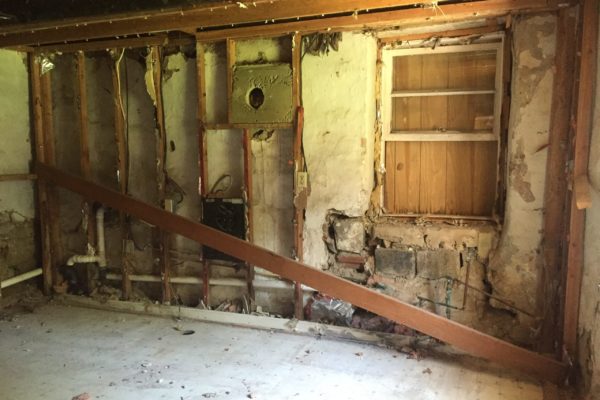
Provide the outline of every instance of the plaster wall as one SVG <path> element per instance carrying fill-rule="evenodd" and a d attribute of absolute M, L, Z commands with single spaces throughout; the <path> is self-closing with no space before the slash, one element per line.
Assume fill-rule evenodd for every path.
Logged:
<path fill-rule="evenodd" d="M 553 70 L 556 41 L 556 16 L 548 14 L 518 18 L 514 27 L 512 91 L 508 146 L 508 184 L 506 196 L 506 211 L 503 229 L 499 245 L 491 257 L 488 269 L 488 279 L 495 293 L 512 301 L 517 306 L 535 314 L 538 308 L 537 295 L 539 273 L 543 262 L 540 251 L 542 232 L 544 189 L 548 138 L 553 79 Z M 495 307 L 503 307 L 496 302 L 491 302 Z"/>
<path fill-rule="evenodd" d="M 323 238 L 328 212 L 333 209 L 338 210 L 349 216 L 362 216 L 368 209 L 370 196 L 373 186 L 373 149 L 375 125 L 375 88 L 377 44 L 375 38 L 366 35 L 346 33 L 339 45 L 339 50 L 320 57 L 305 55 L 302 61 L 302 95 L 305 112 L 303 143 L 308 170 L 310 190 L 306 212 L 304 236 L 304 259 L 307 264 L 321 268 L 327 268 L 328 253 Z"/>
<path fill-rule="evenodd" d="M 0 50 L 0 86 L 3 90 L 0 94 L 0 126 L 2 130 L 2 144 L 0 148 L 0 174 L 10 174 L 29 173 L 31 169 L 32 153 L 30 130 L 29 92 L 28 62 L 26 54 L 7 50 Z M 36 253 L 38 249 L 35 239 L 36 235 L 34 185 L 31 181 L 17 181 L 13 182 L 0 182 L 0 281 L 38 267 Z"/>

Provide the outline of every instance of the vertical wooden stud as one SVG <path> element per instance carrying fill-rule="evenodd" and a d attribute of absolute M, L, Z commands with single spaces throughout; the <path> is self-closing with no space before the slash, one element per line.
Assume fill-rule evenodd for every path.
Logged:
<path fill-rule="evenodd" d="M 573 170 L 572 177 L 574 182 L 577 177 L 587 175 L 589 160 L 591 131 L 596 77 L 598 42 L 598 23 L 599 13 L 597 0 L 584 0 L 581 14 L 583 23 L 579 79 L 579 88 L 577 105 L 576 126 L 573 148 Z M 583 274 L 584 241 L 585 227 L 585 210 L 579 210 L 576 204 L 575 191 L 572 191 L 570 211 L 568 253 L 565 298 L 563 342 L 565 356 L 570 359 L 576 354 L 580 293 Z"/>
<path fill-rule="evenodd" d="M 305 165 L 302 147 L 302 140 L 304 113 L 302 106 L 301 87 L 301 69 L 302 47 L 302 38 L 301 34 L 297 33 L 292 36 L 292 76 L 293 80 L 292 84 L 293 102 L 295 110 L 297 110 L 295 122 L 294 151 L 293 149 L 294 165 L 294 238 L 296 258 L 303 263 L 303 245 L 304 213 L 305 205 L 303 199 L 306 194 L 306 182 L 304 179 L 304 189 L 300 188 L 300 175 L 305 176 Z M 294 291 L 295 317 L 300 320 L 304 318 L 303 303 L 303 294 L 302 285 L 298 282 L 294 282 Z"/>
<path fill-rule="evenodd" d="M 253 208 L 252 201 L 253 197 L 252 162 L 251 133 L 249 129 L 243 129 L 243 144 L 244 166 L 244 201 L 246 205 L 246 240 L 253 243 Z M 247 283 L 248 293 L 252 302 L 255 302 L 255 291 L 253 283 L 254 279 L 254 267 L 252 264 L 246 263 L 247 271 Z"/>
<path fill-rule="evenodd" d="M 128 188 L 128 160 L 126 134 L 126 117 L 123 102 L 121 80 L 120 67 L 124 54 L 119 52 L 119 48 L 112 51 L 116 58 L 113 63 L 112 76 L 114 102 L 115 138 L 118 154 L 118 181 L 121 194 L 127 194 Z M 128 227 L 127 216 L 124 212 L 120 212 L 120 226 L 122 237 L 122 295 L 124 300 L 129 299 L 131 292 L 131 282 L 129 278 L 129 262 L 127 256 Z"/>
<path fill-rule="evenodd" d="M 36 161 L 40 163 L 45 163 L 45 144 L 43 127 L 41 85 L 41 69 L 34 53 L 29 53 L 29 68 L 31 87 L 31 92 L 33 115 L 34 144 Z M 48 225 L 47 204 L 47 186 L 44 181 L 37 179 L 37 200 L 39 217 L 42 254 L 43 286 L 44 294 L 51 295 L 52 283 L 50 240 L 50 233 Z"/>
<path fill-rule="evenodd" d="M 167 210 L 166 197 L 166 159 L 167 135 L 165 123 L 164 109 L 162 91 L 162 54 L 161 47 L 157 46 L 152 46 L 151 51 L 152 70 L 155 98 L 156 123 L 158 136 L 156 141 L 157 173 L 157 188 L 159 205 L 163 208 Z M 170 279 L 170 245 L 171 237 L 170 233 L 161 229 L 157 228 L 158 243 L 159 249 L 159 259 L 162 281 L 162 302 L 169 304 L 172 298 Z"/>
<path fill-rule="evenodd" d="M 552 105 L 545 187 L 543 245 L 543 249 L 545 265 L 542 271 L 542 292 L 540 297 L 543 301 L 544 322 L 542 326 L 540 349 L 545 352 L 555 351 L 555 343 L 559 341 L 560 327 L 563 321 L 559 321 L 560 302 L 558 293 L 563 267 L 562 256 L 564 249 L 563 242 L 566 204 L 568 147 L 570 128 L 575 69 L 575 47 L 577 26 L 575 16 L 572 9 L 564 9 L 558 11 L 557 37 L 564 38 L 556 42 L 555 72 L 552 101 Z"/>
<path fill-rule="evenodd" d="M 198 161 L 199 175 L 199 181 L 198 190 L 201 199 L 203 199 L 207 192 L 207 166 L 206 119 L 206 91 L 205 68 L 205 51 L 203 42 L 197 41 L 196 46 L 196 56 L 198 95 L 198 150 L 199 157 Z M 210 308 L 210 262 L 202 255 L 202 263 L 203 267 L 202 272 L 203 290 L 202 297 L 205 307 Z"/>
<path fill-rule="evenodd" d="M 227 102 L 228 112 L 227 114 L 228 118 L 227 122 L 232 124 L 232 106 L 233 84 L 233 74 L 236 61 L 236 47 L 234 39 L 226 39 L 227 65 Z"/>
<path fill-rule="evenodd" d="M 76 108 L 78 112 L 80 151 L 80 166 L 82 178 L 92 181 L 89 148 L 88 106 L 86 80 L 86 66 L 85 55 L 83 51 L 76 52 L 76 69 L 77 73 L 76 86 Z M 93 245 L 96 243 L 96 221 L 92 203 L 84 199 L 82 205 L 85 220 L 87 221 L 86 227 L 88 244 Z M 92 290 L 92 282 L 90 270 L 86 265 L 86 271 L 88 290 Z"/>
<path fill-rule="evenodd" d="M 60 209 L 57 189 L 52 186 L 47 186 L 46 191 L 47 222 L 49 229 L 49 240 L 51 256 L 51 264 L 52 284 L 56 286 L 62 284 L 58 268 L 63 259 L 61 236 L 59 221 Z M 55 145 L 53 121 L 53 102 L 52 91 L 51 70 L 41 75 L 41 96 L 43 128 L 43 136 L 45 156 L 45 162 L 49 165 L 54 166 L 56 161 L 55 152 Z"/>

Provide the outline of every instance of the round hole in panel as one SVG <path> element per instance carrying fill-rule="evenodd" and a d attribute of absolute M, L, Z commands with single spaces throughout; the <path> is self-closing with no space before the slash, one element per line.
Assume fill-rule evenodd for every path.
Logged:
<path fill-rule="evenodd" d="M 256 87 L 250 91 L 248 97 L 248 101 L 251 106 L 255 109 L 258 109 L 263 105 L 265 97 L 263 92 L 261 88 Z"/>

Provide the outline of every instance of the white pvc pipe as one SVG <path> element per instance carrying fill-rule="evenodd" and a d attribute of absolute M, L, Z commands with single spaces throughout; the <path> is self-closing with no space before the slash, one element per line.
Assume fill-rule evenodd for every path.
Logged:
<path fill-rule="evenodd" d="M 273 280 L 254 280 L 252 283 L 255 288 L 286 289 L 292 289 L 293 285 L 287 281 Z M 211 286 L 220 286 L 243 287 L 247 287 L 247 281 L 235 278 L 214 278 L 209 281 Z M 196 277 L 170 277 L 169 282 L 176 284 L 203 284 L 203 279 Z M 160 282 L 162 281 L 161 277 L 153 275 L 129 275 L 130 281 L 137 282 Z M 105 276 L 109 280 L 122 280 L 122 275 L 109 273 Z M 303 285 L 303 290 L 308 291 L 314 291 L 314 289 Z"/>
<path fill-rule="evenodd" d="M 107 266 L 106 253 L 105 248 L 104 225 L 104 213 L 105 211 L 103 207 L 99 207 L 96 213 L 97 238 L 97 250 L 99 259 L 98 262 L 99 267 L 103 268 Z"/>
<path fill-rule="evenodd" d="M 96 213 L 97 239 L 97 244 L 96 255 L 92 245 L 88 243 L 88 253 L 84 255 L 72 255 L 67 261 L 67 266 L 74 266 L 75 264 L 92 263 L 98 263 L 99 267 L 103 268 L 107 266 L 105 247 L 104 228 L 104 207 L 99 207 Z"/>
<path fill-rule="evenodd" d="M 0 282 L 0 289 L 4 289 L 5 288 L 19 283 L 32 278 L 42 275 L 42 270 L 43 269 L 40 268 L 33 270 L 23 274 L 15 276 L 4 281 Z"/>

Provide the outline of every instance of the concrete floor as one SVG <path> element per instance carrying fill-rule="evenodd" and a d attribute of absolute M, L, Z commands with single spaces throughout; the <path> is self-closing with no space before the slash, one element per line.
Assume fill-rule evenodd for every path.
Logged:
<path fill-rule="evenodd" d="M 458 363 L 429 356 L 418 361 L 396 351 L 362 344 L 198 322 L 126 314 L 50 304 L 33 309 L 31 313 L 20 313 L 0 321 L 0 400 L 67 400 L 86 391 L 91 399 L 140 400 L 168 399 L 179 400 L 201 400 L 205 398 L 232 399 L 328 399 L 493 400 L 500 399 L 543 400 L 542 389 L 535 383 L 499 376 L 476 367 L 465 367 Z M 193 334 L 183 335 L 181 330 L 194 330 Z"/>

